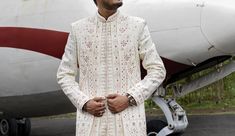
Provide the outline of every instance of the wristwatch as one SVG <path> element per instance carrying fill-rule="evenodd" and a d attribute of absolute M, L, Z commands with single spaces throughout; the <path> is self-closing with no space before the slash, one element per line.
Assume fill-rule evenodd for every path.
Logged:
<path fill-rule="evenodd" d="M 135 100 L 131 95 L 127 93 L 126 95 L 128 99 L 129 106 L 136 106 L 137 104 Z"/>

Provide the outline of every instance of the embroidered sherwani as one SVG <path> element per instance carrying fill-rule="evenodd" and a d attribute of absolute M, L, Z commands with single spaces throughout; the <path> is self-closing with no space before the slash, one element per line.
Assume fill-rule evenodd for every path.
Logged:
<path fill-rule="evenodd" d="M 76 136 L 146 136 L 146 120 L 144 106 L 144 102 L 157 88 L 161 84 L 165 77 L 165 68 L 157 52 L 154 44 L 151 39 L 149 31 L 144 20 L 136 17 L 131 17 L 117 12 L 107 19 L 107 20 L 97 13 L 95 16 L 86 18 L 78 21 L 72 24 L 72 29 L 70 33 L 62 60 L 57 73 L 58 83 L 61 85 L 62 89 L 77 109 Z M 134 98 L 137 103 L 137 106 L 132 106 L 117 114 L 113 114 L 107 109 L 102 117 L 96 117 L 86 112 L 82 111 L 82 108 L 87 101 L 95 97 L 106 96 L 115 93 L 124 95 L 128 92 Z M 147 70 L 147 74 L 143 80 L 141 80 L 140 66 L 141 59 L 143 67 Z M 79 83 L 74 81 L 79 67 Z"/>

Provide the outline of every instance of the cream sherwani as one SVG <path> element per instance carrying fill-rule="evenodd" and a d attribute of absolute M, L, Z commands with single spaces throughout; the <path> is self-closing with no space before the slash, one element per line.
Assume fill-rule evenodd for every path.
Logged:
<path fill-rule="evenodd" d="M 165 77 L 165 69 L 163 63 L 158 54 L 155 46 L 151 39 L 149 31 L 144 20 L 139 18 L 123 15 L 118 11 L 106 20 L 97 13 L 95 16 L 86 18 L 78 21 L 72 24 L 72 29 L 68 39 L 63 57 L 57 73 L 58 83 L 61 85 L 62 89 L 77 109 L 76 136 L 146 136 L 146 120 L 144 106 L 144 102 L 157 88 L 161 84 Z M 95 117 L 86 112 L 82 112 L 82 107 L 88 100 L 98 96 L 106 96 L 113 93 L 116 93 L 124 95 L 128 93 L 133 96 L 137 103 L 137 106 L 132 106 L 117 114 L 113 114 L 107 109 L 105 113 L 102 117 Z M 140 65 L 141 59 L 143 67 L 147 70 L 147 74 L 143 80 L 141 80 Z M 79 69 L 79 84 L 75 80 L 78 67 Z"/>

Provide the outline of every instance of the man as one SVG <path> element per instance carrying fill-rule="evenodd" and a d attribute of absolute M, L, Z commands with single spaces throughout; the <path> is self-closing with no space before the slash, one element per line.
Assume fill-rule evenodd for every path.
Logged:
<path fill-rule="evenodd" d="M 122 0 L 94 0 L 98 8 L 98 12 L 95 16 L 86 18 L 78 21 L 72 24 L 72 30 L 69 36 L 63 57 L 57 73 L 58 83 L 61 85 L 62 89 L 77 109 L 76 136 L 146 136 L 146 120 L 144 106 L 144 102 L 157 88 L 161 84 L 165 77 L 165 68 L 157 52 L 154 44 L 151 39 L 148 29 L 144 20 L 139 18 L 123 15 L 117 10 L 122 4 Z M 147 74 L 143 80 L 141 80 L 140 65 L 141 59 L 143 67 L 147 70 Z M 79 84 L 74 80 L 79 67 Z"/>

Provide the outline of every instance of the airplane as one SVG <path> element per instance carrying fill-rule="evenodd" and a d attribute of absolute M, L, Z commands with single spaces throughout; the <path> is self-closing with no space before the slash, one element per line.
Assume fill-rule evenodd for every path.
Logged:
<path fill-rule="evenodd" d="M 96 7 L 92 0 L 6 0 L 2 0 L 0 6 L 0 136 L 29 136 L 31 128 L 30 118 L 61 114 L 75 112 L 75 108 L 64 94 L 56 80 L 56 74 L 66 43 L 71 23 L 85 17 L 94 15 L 96 11 Z M 200 88 L 210 84 L 234 72 L 235 70 L 234 56 L 235 52 L 235 0 L 125 0 L 123 5 L 119 10 L 130 15 L 142 17 L 147 21 L 151 34 L 153 40 L 167 70 L 167 78 L 159 89 L 153 94 L 152 99 L 162 110 L 168 122 L 164 122 L 157 120 L 153 120 L 148 123 L 148 136 L 156 135 L 160 136 L 181 134 L 187 127 L 188 123 L 186 113 L 180 105 L 176 102 L 175 98 L 181 97 Z M 227 60 L 229 62 L 217 70 L 183 85 L 177 84 L 177 81 L 198 72 L 222 63 Z M 165 99 L 169 87 L 174 87 L 174 96 L 170 99 Z"/>

